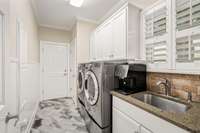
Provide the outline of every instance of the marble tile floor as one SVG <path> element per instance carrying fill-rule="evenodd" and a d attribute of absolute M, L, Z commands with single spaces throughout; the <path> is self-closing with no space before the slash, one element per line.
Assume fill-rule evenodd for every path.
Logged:
<path fill-rule="evenodd" d="M 79 113 L 74 104 L 73 100 L 69 98 L 63 98 L 59 99 L 55 99 L 43 101 L 39 104 L 39 108 L 36 114 L 34 123 L 33 124 L 30 133 L 88 133 L 84 121 L 81 117 Z"/>

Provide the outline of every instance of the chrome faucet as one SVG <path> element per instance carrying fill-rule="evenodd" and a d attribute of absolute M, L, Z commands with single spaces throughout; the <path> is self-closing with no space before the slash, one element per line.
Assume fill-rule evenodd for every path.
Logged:
<path fill-rule="evenodd" d="M 171 83 L 167 78 L 166 80 L 165 78 L 161 80 L 156 83 L 157 86 L 160 86 L 162 83 L 165 87 L 165 95 L 170 96 L 171 96 Z"/>

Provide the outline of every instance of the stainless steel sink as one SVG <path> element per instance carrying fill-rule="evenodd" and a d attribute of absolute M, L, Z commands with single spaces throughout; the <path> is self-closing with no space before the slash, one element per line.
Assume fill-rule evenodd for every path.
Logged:
<path fill-rule="evenodd" d="M 173 100 L 168 99 L 163 97 L 148 93 L 139 93 L 132 96 L 133 97 L 143 102 L 151 105 L 161 109 L 165 111 L 172 112 L 186 112 L 188 110 L 189 106 L 190 105 L 184 104 L 186 103 L 177 102 Z"/>

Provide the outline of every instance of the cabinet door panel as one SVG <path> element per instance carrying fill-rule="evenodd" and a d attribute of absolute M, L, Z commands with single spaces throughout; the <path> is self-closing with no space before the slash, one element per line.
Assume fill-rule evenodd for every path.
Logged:
<path fill-rule="evenodd" d="M 126 29 L 127 23 L 126 14 L 126 10 L 122 10 L 124 11 L 119 13 L 121 14 L 119 14 L 114 18 L 113 23 L 113 43 L 114 57 L 115 59 L 119 59 L 126 58 L 126 35 L 127 27 Z"/>
<path fill-rule="evenodd" d="M 102 49 L 103 40 L 102 42 L 103 37 L 102 30 L 98 30 L 95 35 L 95 47 L 94 45 L 95 52 L 95 56 L 96 60 L 102 60 L 103 58 L 103 47 Z"/>
<path fill-rule="evenodd" d="M 113 133 L 137 133 L 139 132 L 139 128 L 140 124 L 139 124 L 133 120 L 131 119 L 123 113 L 118 110 L 115 108 L 113 108 Z"/>
<path fill-rule="evenodd" d="M 112 23 L 110 22 L 106 24 L 105 24 L 102 29 L 103 39 L 102 37 L 103 45 L 102 43 L 103 53 L 103 58 L 106 60 L 111 58 L 112 52 Z"/>

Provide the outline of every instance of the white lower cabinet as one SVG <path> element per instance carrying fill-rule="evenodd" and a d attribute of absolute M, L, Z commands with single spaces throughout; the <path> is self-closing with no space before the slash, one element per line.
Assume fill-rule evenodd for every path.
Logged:
<path fill-rule="evenodd" d="M 189 133 L 189 132 L 169 122 L 143 110 L 129 103 L 114 96 L 113 97 L 113 108 L 112 106 L 113 112 L 113 126 L 112 124 L 113 129 L 113 133 Z"/>
<path fill-rule="evenodd" d="M 141 124 L 139 124 L 135 121 L 131 119 L 123 113 L 118 110 L 115 108 L 113 108 L 113 133 L 139 133 L 140 125 Z"/>

